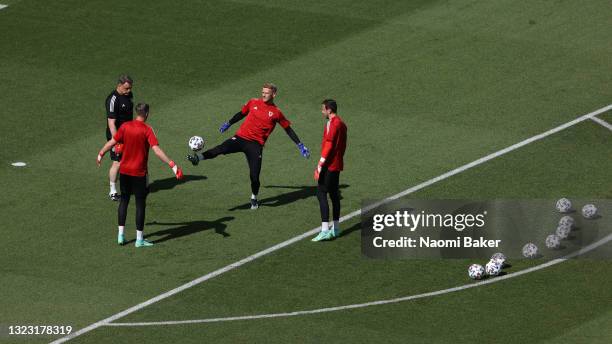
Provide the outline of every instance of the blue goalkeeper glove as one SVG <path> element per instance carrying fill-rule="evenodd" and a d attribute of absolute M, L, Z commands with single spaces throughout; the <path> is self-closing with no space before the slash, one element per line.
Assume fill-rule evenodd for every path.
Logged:
<path fill-rule="evenodd" d="M 302 143 L 298 143 L 298 145 L 297 145 L 300 151 L 301 155 L 305 158 L 309 158 L 310 156 L 310 152 L 308 148 Z"/>
<path fill-rule="evenodd" d="M 219 129 L 220 133 L 223 133 L 232 125 L 228 122 L 226 122 L 222 124 Z"/>

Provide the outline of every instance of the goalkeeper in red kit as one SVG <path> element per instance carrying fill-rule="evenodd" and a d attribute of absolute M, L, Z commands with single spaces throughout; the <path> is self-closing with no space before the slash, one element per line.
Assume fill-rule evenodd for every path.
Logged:
<path fill-rule="evenodd" d="M 240 112 L 236 113 L 229 121 L 222 124 L 219 130 L 222 134 L 233 124 L 245 119 L 234 136 L 215 147 L 206 151 L 186 156 L 195 166 L 202 160 L 212 159 L 218 156 L 240 152 L 244 153 L 249 167 L 252 196 L 250 200 L 251 209 L 258 209 L 257 197 L 260 186 L 259 176 L 261 171 L 263 148 L 267 139 L 278 123 L 282 126 L 287 134 L 297 146 L 302 156 L 306 158 L 310 157 L 310 151 L 300 140 L 292 128 L 290 123 L 274 102 L 277 92 L 277 87 L 269 82 L 263 85 L 261 98 L 249 100 L 242 108 Z"/>
<path fill-rule="evenodd" d="M 168 157 L 160 147 L 158 141 L 152 128 L 145 123 L 149 115 L 149 104 L 140 103 L 136 107 L 137 119 L 124 123 L 110 140 L 101 149 L 97 157 L 97 163 L 99 167 L 104 154 L 118 143 L 123 144 L 121 165 L 119 171 L 121 195 L 118 210 L 118 242 L 121 246 L 125 243 L 124 230 L 127 214 L 127 210 L 131 195 L 134 194 L 136 203 L 136 230 L 137 238 L 135 242 L 135 247 L 145 247 L 154 245 L 144 239 L 143 234 L 145 218 L 146 200 L 148 192 L 148 153 L 151 148 L 160 160 L 169 165 L 178 180 L 183 178 L 182 170 L 172 161 Z"/>
<path fill-rule="evenodd" d="M 322 223 L 320 232 L 312 241 L 318 241 L 329 240 L 338 237 L 340 233 L 339 223 L 340 213 L 340 204 L 339 181 L 340 172 L 343 170 L 343 157 L 346 149 L 347 139 L 347 126 L 337 114 L 337 104 L 335 100 L 331 99 L 327 99 L 322 102 L 321 110 L 323 117 L 327 119 L 323 134 L 321 157 L 314 172 L 314 178 L 318 181 L 317 192 L 317 196 L 319 203 Z M 333 222 L 330 227 L 329 216 L 328 194 L 332 204 L 332 214 Z"/>

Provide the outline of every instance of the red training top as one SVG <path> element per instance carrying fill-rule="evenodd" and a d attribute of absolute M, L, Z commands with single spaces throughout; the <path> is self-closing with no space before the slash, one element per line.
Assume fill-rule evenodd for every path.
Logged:
<path fill-rule="evenodd" d="M 328 145 L 329 153 L 324 157 L 326 160 L 323 166 L 327 166 L 329 171 L 343 171 L 343 156 L 346 150 L 347 136 L 347 127 L 340 117 L 337 115 L 328 121 L 324 129 L 322 144 L 322 151 L 324 151 L 326 144 Z"/>
<path fill-rule="evenodd" d="M 276 123 L 278 123 L 284 128 L 289 127 L 291 123 L 285 117 L 278 107 L 274 104 L 267 104 L 261 99 L 251 99 L 242 107 L 241 113 L 247 115 L 245 120 L 236 133 L 236 135 L 244 139 L 258 142 L 263 146 L 275 127 Z"/>
<path fill-rule="evenodd" d="M 120 166 L 120 173 L 122 174 L 141 177 L 147 175 L 148 156 L 149 148 L 159 144 L 154 132 L 152 128 L 144 122 L 137 120 L 133 120 L 123 124 L 116 133 L 114 137 L 115 141 L 124 144 Z"/>

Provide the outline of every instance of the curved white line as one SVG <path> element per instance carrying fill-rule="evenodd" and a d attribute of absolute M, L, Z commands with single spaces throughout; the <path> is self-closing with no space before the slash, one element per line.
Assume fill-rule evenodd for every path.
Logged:
<path fill-rule="evenodd" d="M 391 299 L 375 301 L 364 303 L 308 310 L 290 312 L 229 317 L 201 319 L 171 321 L 149 322 L 117 323 L 109 323 L 104 326 L 115 326 L 119 327 L 172 325 L 221 322 L 229 321 L 263 319 L 268 318 L 287 317 L 311 314 L 332 312 L 337 311 L 396 303 L 423 298 L 441 295 L 494 283 L 523 275 L 555 265 L 599 247 L 612 240 L 612 234 L 609 235 L 596 242 L 563 257 L 529 268 L 513 273 L 478 282 L 446 289 L 414 295 Z"/>

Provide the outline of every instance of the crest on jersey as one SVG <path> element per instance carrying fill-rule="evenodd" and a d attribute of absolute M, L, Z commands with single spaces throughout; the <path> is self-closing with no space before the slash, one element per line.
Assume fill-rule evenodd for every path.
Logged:
<path fill-rule="evenodd" d="M 273 112 L 271 111 L 268 112 L 269 117 L 272 117 L 273 116 Z"/>

